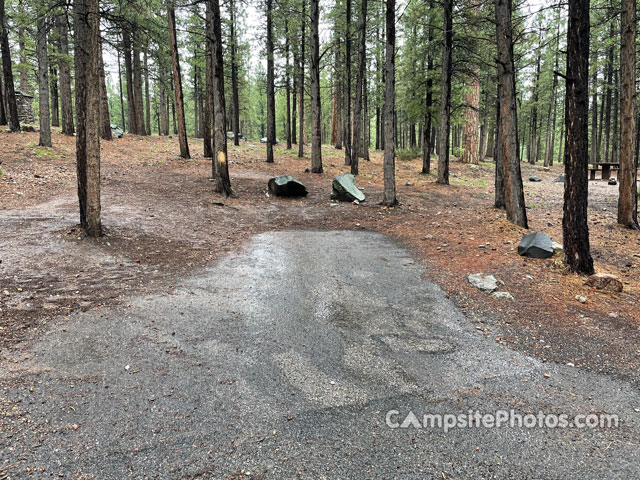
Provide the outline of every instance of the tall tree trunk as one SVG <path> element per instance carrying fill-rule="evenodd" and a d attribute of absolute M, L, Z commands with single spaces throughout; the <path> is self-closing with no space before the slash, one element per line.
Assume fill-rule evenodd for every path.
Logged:
<path fill-rule="evenodd" d="M 344 130 L 345 158 L 345 165 L 351 165 L 354 156 L 357 156 L 357 153 L 352 152 L 352 134 L 351 127 L 352 123 L 351 106 L 351 14 L 352 0 L 346 0 L 346 15 L 345 38 L 345 106 L 346 112 L 344 120 L 345 129 Z"/>
<path fill-rule="evenodd" d="M 538 111 L 539 89 L 539 85 L 541 61 L 541 53 L 542 33 L 540 28 L 539 33 L 539 40 L 537 52 L 536 68 L 535 79 L 533 89 L 531 125 L 531 134 L 529 142 L 530 147 L 527 160 L 530 164 L 535 164 L 538 157 L 537 147 L 538 133 L 537 129 L 538 123 Z"/>
<path fill-rule="evenodd" d="M 312 173 L 323 173 L 321 145 L 322 141 L 321 130 L 321 107 L 320 84 L 320 56 L 319 49 L 320 45 L 319 32 L 319 0 L 311 0 L 310 7 L 310 19 L 311 23 L 310 30 L 310 82 L 311 94 L 312 148 L 311 169 Z"/>
<path fill-rule="evenodd" d="M 123 28 L 122 34 L 123 40 L 123 51 L 125 59 L 125 74 L 126 82 L 127 100 L 128 120 L 129 132 L 132 134 L 137 135 L 139 130 L 137 125 L 135 95 L 133 70 L 132 61 L 131 34 L 128 30 Z"/>
<path fill-rule="evenodd" d="M 146 44 L 144 52 L 144 72 L 145 94 L 145 106 L 146 126 L 145 131 L 147 135 L 151 135 L 151 112 L 150 89 L 149 75 L 148 58 L 148 44 Z"/>
<path fill-rule="evenodd" d="M 267 56 L 267 139 L 266 145 L 267 149 L 267 163 L 274 163 L 274 158 L 273 147 L 276 141 L 275 97 L 274 76 L 274 55 L 273 32 L 273 0 L 266 0 L 267 26 L 266 44 Z"/>
<path fill-rule="evenodd" d="M 425 114 L 423 134 L 422 169 L 421 173 L 426 174 L 430 174 L 431 164 L 431 155 L 433 148 L 431 140 L 432 120 L 433 96 L 433 75 L 434 65 L 432 52 L 431 48 L 433 43 L 433 31 L 434 27 L 431 22 L 431 18 L 433 10 L 433 0 L 429 0 L 428 48 L 427 57 L 426 82 Z"/>
<path fill-rule="evenodd" d="M 147 133 L 145 127 L 144 117 L 143 113 L 142 72 L 140 57 L 140 35 L 138 30 L 134 30 L 133 37 L 133 71 L 134 91 L 135 111 L 137 130 L 137 135 L 146 135 Z"/>
<path fill-rule="evenodd" d="M 497 137 L 500 144 L 498 152 L 502 159 L 504 166 L 504 201 L 508 220 L 517 225 L 528 228 L 521 173 L 518 143 L 516 94 L 515 89 L 515 74 L 513 50 L 512 9 L 511 0 L 496 0 L 495 6 L 498 59 L 497 63 L 498 79 L 498 102 L 500 107 L 498 128 L 499 132 Z"/>
<path fill-rule="evenodd" d="M 387 0 L 386 5 L 386 30 L 385 53 L 386 57 L 385 64 L 385 89 L 384 110 L 385 120 L 384 124 L 385 134 L 385 144 L 383 169 L 384 177 L 383 204 L 388 206 L 392 206 L 398 203 L 396 196 L 395 167 L 395 148 L 394 125 L 395 97 L 395 45 L 396 41 L 395 36 L 395 0 Z"/>
<path fill-rule="evenodd" d="M 3 87 L 2 76 L 0 76 L 0 125 L 7 125 L 7 119 L 5 105 L 5 92 Z M 0 28 L 1 30 L 1 25 Z"/>
<path fill-rule="evenodd" d="M 547 167 L 551 166 L 553 161 L 554 141 L 556 117 L 556 103 L 557 75 L 554 73 L 558 70 L 559 40 L 559 25 L 558 27 L 556 37 L 555 50 L 556 48 L 554 63 L 554 69 L 551 93 L 551 101 L 547 118 L 546 135 L 545 156 L 543 165 Z M 551 126 L 553 122 L 553 128 Z"/>
<path fill-rule="evenodd" d="M 213 61 L 212 56 L 213 50 L 210 35 L 208 34 L 205 41 L 205 93 L 204 114 L 203 149 L 205 158 L 213 158 L 212 129 L 213 89 Z M 211 31 L 210 26 L 212 22 L 212 9 L 207 7 L 206 16 L 207 32 Z"/>
<path fill-rule="evenodd" d="M 291 124 L 291 99 L 290 76 L 290 64 L 289 60 L 290 48 L 290 43 L 288 23 L 287 19 L 285 19 L 285 56 L 286 60 L 285 67 L 285 91 L 286 101 L 285 124 L 286 146 L 287 150 L 292 149 Z"/>
<path fill-rule="evenodd" d="M 50 83 L 51 117 L 51 127 L 60 127 L 59 118 L 59 100 L 58 79 L 56 67 L 50 64 Z"/>
<path fill-rule="evenodd" d="M 118 50 L 118 78 L 119 90 L 120 104 L 121 114 L 122 130 L 125 131 L 126 129 L 125 116 L 124 103 L 123 94 L 122 81 L 121 66 L 120 53 Z"/>
<path fill-rule="evenodd" d="M 8 38 L 8 33 L 5 16 L 5 0 L 0 0 L 0 47 L 2 55 L 2 63 L 6 101 L 9 119 L 10 132 L 20 132 L 20 126 L 13 78 L 11 56 Z"/>
<path fill-rule="evenodd" d="M 76 92 L 76 110 L 77 124 L 76 147 L 78 190 L 81 225 L 87 234 L 92 237 L 100 236 L 102 232 L 100 194 L 100 140 L 99 136 L 100 88 L 99 62 L 100 50 L 99 42 L 100 34 L 99 9 L 98 0 L 74 0 L 75 52 Z"/>
<path fill-rule="evenodd" d="M 502 144 L 501 131 L 502 133 L 500 114 L 501 116 L 501 107 L 500 103 L 501 91 L 500 85 L 498 82 L 496 101 L 496 122 L 495 135 L 493 145 L 494 149 L 492 153 L 493 159 L 495 163 L 494 204 L 494 208 L 501 209 L 506 209 L 505 192 L 505 163 L 502 151 Z"/>
<path fill-rule="evenodd" d="M 442 69 L 441 86 L 442 92 L 440 110 L 440 152 L 438 160 L 438 174 L 437 183 L 449 185 L 449 149 L 451 94 L 452 49 L 452 24 L 453 0 L 444 0 L 443 52 L 442 59 Z"/>
<path fill-rule="evenodd" d="M 60 14 L 56 18 L 56 27 L 58 39 L 58 50 L 59 52 L 58 63 L 60 90 L 60 104 L 61 112 L 62 134 L 69 135 L 74 135 L 75 131 L 73 113 L 71 83 L 71 78 L 68 55 L 68 36 L 67 15 L 66 11 Z"/>
<path fill-rule="evenodd" d="M 478 151 L 478 158 L 480 162 L 485 156 L 487 133 L 489 114 L 489 104 L 490 100 L 489 89 L 489 76 L 488 74 L 483 88 L 484 94 L 484 98 L 481 111 L 480 132 Z"/>
<path fill-rule="evenodd" d="M 232 90 L 233 112 L 232 126 L 234 134 L 234 145 L 239 146 L 240 130 L 240 124 L 239 120 L 240 116 L 239 90 L 237 48 L 235 10 L 234 0 L 230 0 L 230 5 L 229 9 L 230 13 L 230 43 L 231 65 L 231 84 Z"/>
<path fill-rule="evenodd" d="M 635 82 L 637 18 L 636 9 L 636 0 L 622 0 L 621 31 L 620 76 L 621 108 L 620 106 L 621 143 L 620 168 L 618 176 L 619 182 L 618 223 L 629 228 L 639 229 L 637 217 L 637 187 L 636 183 L 637 171 L 636 133 L 636 86 Z"/>
<path fill-rule="evenodd" d="M 607 70 L 605 88 L 605 104 L 604 108 L 605 112 L 604 127 L 604 154 L 603 158 L 606 163 L 610 159 L 611 122 L 612 90 L 614 54 L 614 47 L 612 43 L 608 49 Z M 609 34 L 610 38 L 615 38 L 614 22 L 610 22 L 610 29 Z"/>
<path fill-rule="evenodd" d="M 177 122 L 180 150 L 180 156 L 183 158 L 190 158 L 187 136 L 184 109 L 184 101 L 177 43 L 175 11 L 172 1 L 167 7 L 168 15 L 169 43 L 171 52 L 173 71 L 173 76 L 175 99 L 175 110 L 177 118 Z M 225 157 L 226 155 L 226 135 L 225 137 Z"/>
<path fill-rule="evenodd" d="M 619 130 L 619 121 L 620 95 L 619 70 L 614 70 L 614 86 L 613 119 L 614 123 L 611 144 L 611 155 L 610 162 L 619 162 L 619 147 L 620 143 Z"/>
<path fill-rule="evenodd" d="M 565 126 L 566 132 L 564 162 L 565 166 L 565 184 L 563 218 L 563 241 L 565 262 L 572 271 L 585 274 L 592 274 L 594 270 L 590 252 L 587 216 L 588 190 L 588 163 L 589 157 L 588 132 L 588 118 L 589 108 L 588 104 L 589 46 L 589 0 L 570 0 L 569 5 L 569 14 L 567 36 L 567 58 L 565 112 Z"/>
<path fill-rule="evenodd" d="M 212 21 L 209 28 L 212 39 L 213 84 L 214 126 L 214 157 L 213 166 L 216 192 L 220 193 L 225 197 L 232 193 L 231 185 L 228 167 L 226 130 L 225 125 L 225 112 L 224 73 L 223 48 L 219 0 L 208 0 L 211 9 Z"/>
<path fill-rule="evenodd" d="M 342 129 L 341 108 L 342 110 L 341 99 L 342 94 L 341 87 L 340 62 L 340 55 L 341 41 L 338 32 L 336 32 L 335 37 L 334 69 L 332 87 L 333 87 L 332 98 L 331 134 L 331 142 L 337 150 L 342 148 Z"/>
<path fill-rule="evenodd" d="M 302 0 L 302 12 L 300 48 L 299 63 L 300 61 L 299 72 L 298 87 L 299 91 L 298 96 L 299 133 L 298 144 L 298 157 L 302 158 L 304 155 L 305 127 L 304 106 L 304 83 L 305 49 L 305 44 L 306 6 L 306 0 Z"/>
<path fill-rule="evenodd" d="M 100 39 L 99 46 L 99 56 L 98 60 L 99 76 L 99 106 L 100 104 L 99 129 L 101 138 L 107 140 L 112 140 L 112 135 L 108 101 L 108 95 L 106 85 L 105 71 L 104 66 L 102 48 L 102 42 Z"/>
<path fill-rule="evenodd" d="M 356 81 L 356 86 L 353 116 L 354 120 L 353 125 L 351 169 L 352 174 L 357 175 L 359 168 L 359 157 L 363 153 L 360 147 L 363 127 L 362 112 L 364 81 L 364 77 L 366 66 L 366 33 L 367 11 L 367 0 L 360 0 L 361 7 L 359 23 L 358 52 L 358 67 Z"/>
<path fill-rule="evenodd" d="M 598 107 L 597 86 L 598 70 L 597 68 L 593 68 L 591 83 L 592 93 L 591 116 L 590 154 L 590 162 L 595 166 L 598 162 L 597 139 L 597 121 Z M 594 66 L 597 65 L 598 57 L 597 49 L 594 49 L 594 53 L 593 62 Z"/>
<path fill-rule="evenodd" d="M 43 13 L 39 13 L 37 21 L 37 40 L 38 76 L 39 110 L 39 125 L 40 129 L 39 140 L 39 145 L 50 147 L 51 143 L 50 109 L 49 102 L 49 68 L 47 46 L 47 33 L 46 20 Z"/>

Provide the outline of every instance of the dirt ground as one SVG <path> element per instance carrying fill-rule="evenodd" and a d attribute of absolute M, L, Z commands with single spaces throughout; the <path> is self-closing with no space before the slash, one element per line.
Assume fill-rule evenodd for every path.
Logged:
<path fill-rule="evenodd" d="M 640 234 L 616 226 L 617 188 L 600 181 L 590 182 L 589 228 L 596 271 L 616 274 L 625 284 L 621 294 L 596 291 L 584 285 L 584 277 L 566 273 L 560 258 L 537 260 L 517 256 L 517 245 L 525 231 L 505 221 L 503 212 L 493 208 L 493 164 L 484 163 L 478 167 L 452 162 L 451 186 L 435 185 L 435 176 L 420 175 L 421 160 L 397 161 L 398 208 L 382 208 L 382 155 L 373 151 L 370 162 L 361 161 L 361 173 L 357 180 L 368 200 L 360 205 L 330 201 L 331 178 L 344 171 L 343 152 L 326 147 L 323 153 L 325 174 L 304 173 L 311 161 L 277 146 L 275 164 L 265 164 L 265 145 L 243 141 L 240 147 L 230 146 L 230 170 L 235 196 L 221 205 L 221 198 L 212 192 L 210 159 L 202 158 L 202 140 L 191 139 L 192 161 L 177 158 L 177 138 L 127 136 L 103 144 L 102 169 L 102 217 L 106 235 L 97 240 L 85 239 L 77 226 L 78 219 L 74 161 L 75 139 L 53 133 L 54 148 L 38 147 L 36 133 L 12 134 L 2 131 L 0 141 L 0 352 L 19 350 L 36 337 L 46 335 L 47 323 L 74 312 L 111 304 L 126 303 L 132 295 L 172 290 L 175 280 L 238 248 L 253 234 L 271 230 L 296 229 L 359 229 L 383 232 L 405 245 L 426 267 L 429 278 L 437 282 L 486 335 L 507 346 L 540 358 L 613 375 L 640 383 L 640 314 L 637 308 L 639 290 Z M 553 181 L 563 172 L 562 164 L 548 169 L 522 164 L 530 228 L 561 242 L 563 184 Z M 307 185 L 309 196 L 303 199 L 278 199 L 267 194 L 267 179 L 278 174 L 292 174 Z M 478 272 L 491 273 L 501 280 L 516 300 L 495 299 L 469 285 L 466 276 Z M 538 175 L 543 182 L 528 182 L 529 175 Z M 584 295 L 588 302 L 579 304 L 575 295 Z M 345 250 L 360 246 L 344 244 Z"/>

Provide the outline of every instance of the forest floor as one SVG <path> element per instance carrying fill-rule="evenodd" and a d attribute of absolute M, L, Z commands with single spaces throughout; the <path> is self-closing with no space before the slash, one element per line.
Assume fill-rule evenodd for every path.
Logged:
<path fill-rule="evenodd" d="M 589 226 L 596 271 L 614 274 L 625 283 L 621 294 L 596 291 L 584 285 L 584 278 L 566 272 L 560 258 L 541 260 L 518 257 L 517 246 L 526 231 L 507 222 L 503 211 L 493 209 L 493 164 L 485 161 L 478 167 L 451 162 L 451 186 L 436 185 L 434 175 L 420 175 L 421 160 L 397 161 L 398 208 L 382 207 L 382 155 L 372 151 L 370 162 L 362 161 L 357 182 L 368 198 L 363 204 L 337 203 L 330 200 L 331 178 L 347 170 L 343 164 L 343 152 L 327 147 L 323 151 L 324 174 L 305 173 L 310 158 L 300 158 L 278 145 L 275 164 L 265 164 L 265 145 L 244 141 L 240 147 L 229 146 L 231 180 L 236 196 L 221 204 L 221 198 L 212 192 L 211 160 L 202 157 L 202 141 L 191 138 L 192 161 L 177 158 L 177 139 L 130 136 L 103 143 L 102 168 L 102 219 L 106 234 L 98 240 L 84 239 L 78 226 L 75 174 L 75 139 L 53 134 L 53 148 L 37 147 L 38 134 L 0 134 L 0 351 L 13 351 L 47 333 L 47 323 L 56 317 L 101 306 L 126 303 L 134 294 L 170 292 L 176 280 L 245 245 L 252 234 L 282 230 L 375 230 L 396 239 L 421 261 L 430 279 L 439 284 L 485 335 L 506 346 L 544 360 L 568 364 L 640 383 L 640 313 L 637 308 L 640 291 L 640 235 L 616 226 L 617 187 L 598 180 L 590 182 Z M 564 168 L 557 164 L 549 170 L 522 164 L 530 228 L 561 242 L 563 184 L 554 182 Z M 289 173 L 305 183 L 310 194 L 304 199 L 280 199 L 266 194 L 269 177 Z M 516 300 L 496 299 L 470 286 L 466 275 L 480 272 L 496 275 Z M 543 182 L 528 182 L 529 175 L 538 175 Z M 576 300 L 576 294 L 588 298 L 584 305 Z M 345 243 L 344 249 L 357 249 L 361 246 Z"/>

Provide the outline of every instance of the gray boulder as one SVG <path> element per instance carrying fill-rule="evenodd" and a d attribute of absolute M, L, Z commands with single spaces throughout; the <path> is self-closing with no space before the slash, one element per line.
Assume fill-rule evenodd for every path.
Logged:
<path fill-rule="evenodd" d="M 288 175 L 271 178 L 268 183 L 269 190 L 273 195 L 283 197 L 297 197 L 306 196 L 308 192 L 304 184 L 293 177 Z"/>
<path fill-rule="evenodd" d="M 565 176 L 563 175 L 561 175 L 555 179 L 554 182 L 557 183 L 564 183 L 565 179 Z"/>
<path fill-rule="evenodd" d="M 355 199 L 359 202 L 365 201 L 365 194 L 356 186 L 354 174 L 346 173 L 334 178 L 332 185 L 332 191 L 331 198 L 341 201 L 353 202 Z"/>
<path fill-rule="evenodd" d="M 518 254 L 522 256 L 544 259 L 553 257 L 554 252 L 552 239 L 548 236 L 538 232 L 535 232 L 524 236 L 521 242 L 518 246 Z"/>

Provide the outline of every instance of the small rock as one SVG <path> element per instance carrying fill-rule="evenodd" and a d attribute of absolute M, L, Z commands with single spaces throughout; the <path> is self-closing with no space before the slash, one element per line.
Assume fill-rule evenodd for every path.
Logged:
<path fill-rule="evenodd" d="M 514 298 L 509 292 L 503 291 L 497 291 L 492 293 L 492 296 L 497 299 L 505 299 L 514 300 Z"/>
<path fill-rule="evenodd" d="M 542 182 L 542 179 L 536 176 L 530 176 L 529 179 L 530 182 Z"/>
<path fill-rule="evenodd" d="M 593 287 L 599 290 L 603 290 L 615 292 L 621 292 L 623 289 L 623 285 L 619 278 L 613 275 L 609 274 L 601 273 L 596 274 L 592 275 L 586 280 L 585 285 Z"/>
<path fill-rule="evenodd" d="M 552 247 L 554 255 L 562 252 L 563 250 L 563 245 L 557 242 L 553 242 L 552 240 Z"/>
<path fill-rule="evenodd" d="M 611 312 L 607 315 L 611 318 L 618 318 L 619 316 L 620 315 L 616 312 Z"/>
<path fill-rule="evenodd" d="M 554 182 L 557 183 L 564 183 L 565 179 L 564 175 L 561 175 L 555 179 Z"/>
<path fill-rule="evenodd" d="M 578 301 L 583 304 L 587 302 L 587 298 L 584 296 L 580 295 L 576 295 L 575 297 L 577 301 Z"/>
<path fill-rule="evenodd" d="M 472 274 L 467 277 L 468 281 L 475 287 L 485 292 L 489 293 L 494 292 L 498 289 L 499 285 L 497 279 L 492 275 L 483 276 L 483 273 Z"/>
<path fill-rule="evenodd" d="M 617 181 L 616 178 L 610 178 L 608 181 L 608 185 L 617 185 Z"/>
<path fill-rule="evenodd" d="M 411 186 L 413 185 L 412 182 L 408 181 L 406 182 L 406 186 Z"/>

